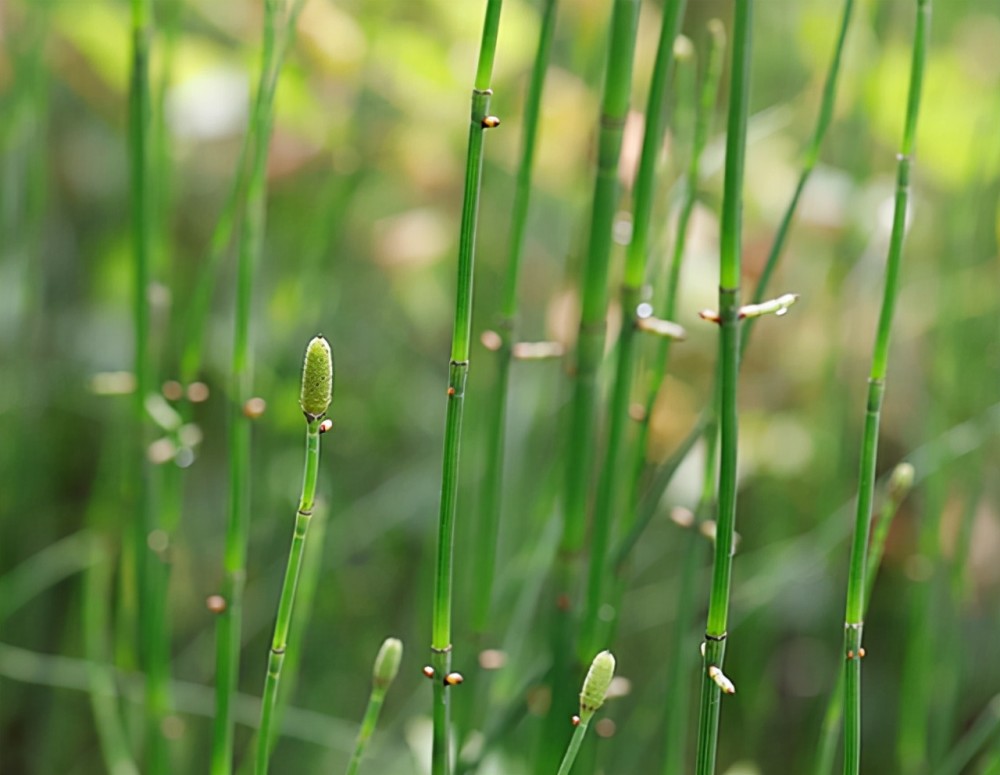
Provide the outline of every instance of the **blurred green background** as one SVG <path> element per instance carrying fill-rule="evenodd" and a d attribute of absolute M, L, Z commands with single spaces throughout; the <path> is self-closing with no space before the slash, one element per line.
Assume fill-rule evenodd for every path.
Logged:
<path fill-rule="evenodd" d="M 280 82 L 270 160 L 267 239 L 254 294 L 255 393 L 268 403 L 254 430 L 252 515 L 241 688 L 248 696 L 241 720 L 252 725 L 301 475 L 298 378 L 304 344 L 320 331 L 336 352 L 334 430 L 324 437 L 319 490 L 328 519 L 317 595 L 304 640 L 301 673 L 272 770 L 279 773 L 340 771 L 346 762 L 368 691 L 371 659 L 385 635 L 401 637 L 407 650 L 366 770 L 422 773 L 430 744 L 430 690 L 419 672 L 427 653 L 447 368 L 468 106 L 484 3 L 465 0 L 308 0 Z M 132 515 L 127 485 L 134 443 L 127 375 L 133 358 L 127 130 L 130 35 L 128 3 L 99 0 L 9 0 L 0 9 L 0 767 L 3 773 L 103 773 L 88 691 L 90 671 L 83 629 L 84 577 L 102 567 L 118 602 L 130 594 L 117 558 Z M 880 448 L 880 471 L 910 458 L 920 481 L 894 524 L 866 626 L 864 772 L 900 772 L 897 749 L 922 738 L 923 773 L 935 772 L 1000 688 L 1000 526 L 998 386 L 1000 382 L 1000 11 L 995 0 L 940 0 L 935 7 L 911 213 Z M 727 670 L 740 692 L 723 703 L 720 773 L 809 772 L 840 653 L 847 554 L 867 372 L 889 233 L 915 3 L 859 0 L 849 37 L 835 118 L 772 288 L 802 294 L 789 316 L 760 321 L 742 373 L 739 534 Z M 234 171 L 257 67 L 262 4 L 245 0 L 160 0 L 152 70 L 165 128 L 157 143 L 152 337 L 158 385 L 179 376 L 179 333 Z M 488 637 L 473 643 L 462 618 L 471 600 L 471 549 L 485 433 L 481 399 L 494 377 L 490 352 L 477 344 L 472 359 L 458 523 L 456 667 L 472 677 L 481 648 L 505 649 L 503 670 L 460 689 L 458 719 L 501 713 L 546 657 L 550 603 L 539 590 L 550 556 L 567 386 L 560 361 L 515 364 L 495 612 Z M 192 406 L 194 428 L 165 446 L 164 482 L 183 477 L 179 522 L 169 544 L 175 716 L 169 730 L 176 773 L 207 771 L 215 623 L 204 602 L 220 586 L 227 486 L 225 395 L 232 333 L 235 264 L 229 255 L 218 274 L 205 339 L 208 400 Z M 522 335 L 571 343 L 577 325 L 577 281 L 593 175 L 593 145 L 610 3 L 600 0 L 563 0 L 546 88 L 522 286 Z M 757 7 L 744 230 L 744 279 L 752 287 L 795 183 L 815 116 L 841 8 L 823 0 L 763 0 Z M 652 773 L 661 767 L 666 642 L 674 617 L 680 529 L 667 514 L 698 499 L 698 454 L 678 474 L 637 552 L 614 651 L 631 690 L 601 712 L 615 723 L 593 746 L 599 772 Z M 663 457 L 685 436 L 707 400 L 715 356 L 715 332 L 696 312 L 714 306 L 723 154 L 723 100 L 710 143 L 682 281 L 679 321 L 688 328 L 653 416 L 653 456 Z M 506 251 L 525 85 L 537 38 L 538 10 L 531 0 L 505 1 L 492 105 L 503 124 L 487 136 L 475 306 L 477 336 L 495 320 Z M 654 226 L 654 262 L 666 260 L 691 127 L 682 106 L 665 142 Z M 622 170 L 624 222 L 661 10 L 653 1 L 644 2 Z M 530 700 L 478 771 L 525 773 L 542 723 Z M 122 640 L 109 631 L 127 728 L 142 708 Z M 700 54 L 709 18 L 730 19 L 729 1 L 691 1 L 683 28 Z M 707 603 L 708 548 L 697 606 Z M 916 708 L 916 722 L 900 722 L 900 707 Z M 237 751 L 250 737 L 241 723 Z"/>

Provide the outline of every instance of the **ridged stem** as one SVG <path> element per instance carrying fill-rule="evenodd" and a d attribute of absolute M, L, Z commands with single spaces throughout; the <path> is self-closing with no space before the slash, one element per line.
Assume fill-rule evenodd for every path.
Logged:
<path fill-rule="evenodd" d="M 635 182 L 632 238 L 627 251 L 624 277 L 620 293 L 622 321 L 616 350 L 617 358 L 609 411 L 609 425 L 607 447 L 597 486 L 584 610 L 578 652 L 581 659 L 597 650 L 601 635 L 598 613 L 604 602 L 604 580 L 608 575 L 608 551 L 612 530 L 612 516 L 619 512 L 624 471 L 622 463 L 625 455 L 636 350 L 638 308 L 646 275 L 649 227 L 655 190 L 656 164 L 666 124 L 664 104 L 674 61 L 674 46 L 686 5 L 685 0 L 668 0 L 663 10 L 661 30 L 647 104 L 644 138 Z M 626 512 L 620 528 L 627 532 L 633 519 L 631 512 Z"/>
<path fill-rule="evenodd" d="M 662 318 L 673 321 L 676 317 L 676 305 L 689 225 L 697 199 L 702 157 L 707 142 L 717 98 L 726 42 L 724 29 L 720 21 L 712 19 L 709 23 L 709 46 L 695 113 L 695 124 L 690 158 L 685 177 L 683 196 L 678 219 L 667 280 L 654 304 Z M 643 396 L 644 402 L 638 425 L 633 473 L 633 492 L 639 494 L 641 481 L 647 472 L 646 451 L 648 445 L 650 420 L 669 365 L 669 358 L 673 342 L 666 337 L 657 342 Z M 639 507 L 633 505 L 631 511 Z"/>
<path fill-rule="evenodd" d="M 454 565 L 454 540 L 465 389 L 469 367 L 476 235 L 482 174 L 484 137 L 492 92 L 490 88 L 498 34 L 502 0 L 488 0 L 485 16 L 478 64 L 472 93 L 469 135 L 459 247 L 455 314 L 448 376 L 446 421 L 443 453 L 442 478 L 432 617 L 431 662 L 440 680 L 434 680 L 433 714 L 432 775 L 450 775 L 452 768 L 449 749 L 450 729 L 450 686 L 441 679 L 451 672 L 452 648 L 452 608 Z"/>
<path fill-rule="evenodd" d="M 249 146 L 250 165 L 246 180 L 247 188 L 238 255 L 235 321 L 230 375 L 228 432 L 229 464 L 229 504 L 224 554 L 224 574 L 221 594 L 227 606 L 218 618 L 216 648 L 216 713 L 214 721 L 211 766 L 212 775 L 228 775 L 232 772 L 233 738 L 232 698 L 236 690 L 239 672 L 243 593 L 246 575 L 246 559 L 250 517 L 249 503 L 251 420 L 243 414 L 243 405 L 252 396 L 253 372 L 250 323 L 254 275 L 262 253 L 266 207 L 266 167 L 273 114 L 273 88 L 276 81 L 276 43 L 278 26 L 284 6 L 281 0 L 265 0 L 264 33 L 261 67 L 251 125 L 247 131 L 254 134 Z"/>
<path fill-rule="evenodd" d="M 856 519 L 851 551 L 845 611 L 844 653 L 847 660 L 845 683 L 844 775 L 856 775 L 860 772 L 861 750 L 861 657 L 864 608 L 866 561 L 876 466 L 880 415 L 885 387 L 890 336 L 896 302 L 910 188 L 910 176 L 916 137 L 916 130 L 929 36 L 931 5 L 930 0 L 917 0 L 917 16 L 910 76 L 909 92 L 901 151 L 898 157 L 896 197 L 882 302 L 868 382 L 868 394 L 860 461 Z"/>
<path fill-rule="evenodd" d="M 830 775 L 833 770 L 839 734 L 842 723 L 844 703 L 845 662 L 841 662 L 834 690 L 829 698 L 822 722 L 820 743 L 817 750 L 817 757 L 814 775 Z M 901 503 L 909 491 L 910 483 L 902 488 L 889 486 L 871 542 L 866 565 L 864 608 L 866 612 L 870 602 L 875 580 L 881 563 L 890 528 Z M 908 466 L 912 472 L 912 467 L 905 463 L 896 468 L 898 472 L 903 466 Z"/>
<path fill-rule="evenodd" d="M 280 596 L 268 661 L 262 704 L 255 769 L 256 775 L 266 775 L 272 742 L 271 726 L 277 701 L 282 669 L 286 654 L 292 614 L 304 553 L 306 538 L 314 507 L 320 449 L 320 419 L 315 419 L 307 423 L 305 464 L 301 495 L 295 518 L 293 535 Z"/>
<path fill-rule="evenodd" d="M 554 35 L 558 0 L 544 0 L 539 40 L 525 102 L 521 157 L 518 169 L 508 252 L 508 262 L 497 329 L 501 339 L 497 355 L 497 373 L 488 409 L 489 423 L 484 479 L 479 511 L 481 521 L 476 546 L 476 582 L 474 592 L 472 623 L 475 632 L 481 633 L 486 630 L 489 618 L 496 559 L 496 548 L 502 504 L 504 457 L 506 445 L 506 422 L 512 347 L 517 335 L 516 322 L 518 310 L 517 294 L 531 191 L 541 100 Z"/>
<path fill-rule="evenodd" d="M 135 394 L 134 407 L 138 446 L 134 467 L 137 503 L 134 540 L 139 601 L 139 645 L 140 663 L 145 674 L 146 768 L 152 775 L 168 772 L 169 766 L 167 743 L 161 726 L 170 710 L 169 683 L 170 638 L 166 621 L 167 569 L 162 559 L 150 546 L 150 538 L 159 528 L 158 513 L 153 504 L 152 471 L 146 453 L 148 430 L 145 403 L 155 380 L 151 341 L 151 313 L 148 295 L 150 282 L 156 220 L 153 205 L 155 175 L 151 145 L 153 140 L 152 99 L 149 66 L 154 24 L 151 0 L 132 0 L 132 61 L 129 109 L 130 184 L 134 281 L 133 297 Z"/>
<path fill-rule="evenodd" d="M 854 0 L 844 0 L 838 34 L 832 57 L 826 75 L 818 118 L 811 140 L 804 154 L 803 165 L 795 190 L 781 220 L 752 296 L 752 303 L 760 303 L 765 299 L 770 281 L 782 253 L 802 195 L 818 161 L 822 144 L 832 120 L 845 43 L 853 11 Z M 741 351 L 745 352 L 755 321 L 752 317 L 747 320 L 743 328 Z"/>
<path fill-rule="evenodd" d="M 719 377 L 720 381 L 719 406 L 720 449 L 718 487 L 718 510 L 711 592 L 707 619 L 696 771 L 697 775 L 711 775 L 715 769 L 721 689 L 711 674 L 712 668 L 723 669 L 727 633 L 736 511 L 738 420 L 737 392 L 740 338 L 739 301 L 741 266 L 741 223 L 750 73 L 753 0 L 736 0 L 735 14 L 721 233 L 719 305 Z"/>
<path fill-rule="evenodd" d="M 568 427 L 565 476 L 562 503 L 562 534 L 553 577 L 556 610 L 552 626 L 552 704 L 542 733 L 540 754 L 536 760 L 535 773 L 548 773 L 560 757 L 565 745 L 565 726 L 559 710 L 571 685 L 572 643 L 572 603 L 577 582 L 579 555 L 583 549 L 586 532 L 588 498 L 594 459 L 598 370 L 603 358 L 608 297 L 608 279 L 614 217 L 619 199 L 618 167 L 625 123 L 630 102 L 633 62 L 640 3 L 636 0 L 614 0 L 610 27 L 610 38 L 601 109 L 597 147 L 597 166 L 589 225 L 588 246 L 582 277 L 581 312 L 572 377 L 572 395 L 567 415 Z"/>

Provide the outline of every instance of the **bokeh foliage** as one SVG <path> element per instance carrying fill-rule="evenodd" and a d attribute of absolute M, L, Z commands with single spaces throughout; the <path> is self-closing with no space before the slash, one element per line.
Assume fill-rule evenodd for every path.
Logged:
<path fill-rule="evenodd" d="M 367 696 L 372 655 L 387 634 L 408 645 L 403 671 L 389 696 L 368 765 L 373 772 L 419 772 L 429 745 L 429 690 L 419 670 L 428 636 L 443 413 L 468 104 L 483 3 L 452 0 L 308 0 L 279 88 L 269 171 L 268 231 L 255 299 L 255 391 L 268 405 L 254 432 L 253 510 L 241 689 L 257 697 L 299 481 L 301 417 L 297 397 L 302 345 L 319 331 L 335 346 L 338 380 L 319 484 L 328 520 L 319 589 L 305 641 L 299 684 L 274 759 L 276 772 L 300 772 L 343 767 Z M 0 769 L 12 772 L 103 772 L 87 690 L 81 579 L 85 568 L 106 567 L 128 598 L 127 573 L 114 569 L 130 518 L 130 398 L 116 393 L 132 364 L 127 119 L 128 3 L 92 0 L 13 0 L 0 11 Z M 994 0 L 936 3 L 917 153 L 915 187 L 880 449 L 880 471 L 911 458 L 920 481 L 894 525 L 867 623 L 864 770 L 893 773 L 913 734 L 899 708 L 928 708 L 919 723 L 928 767 L 939 765 L 999 690 L 1000 513 L 997 387 L 1000 382 L 1000 133 L 1000 20 Z M 839 659 L 844 584 L 865 383 L 891 215 L 896 145 L 901 131 L 914 3 L 860 2 L 849 38 L 834 122 L 773 287 L 802 294 L 789 316 L 760 322 L 742 372 L 739 533 L 727 672 L 740 688 L 724 705 L 719 770 L 735 773 L 808 772 Z M 152 70 L 166 131 L 158 138 L 152 341 L 160 384 L 179 375 L 179 331 L 237 159 L 259 47 L 261 3 L 160 0 Z M 500 713 L 545 660 L 550 605 L 538 585 L 551 559 L 567 386 L 559 362 L 515 363 L 494 617 L 486 639 L 472 644 L 462 620 L 471 600 L 471 550 L 484 425 L 478 402 L 493 378 L 487 351 L 477 343 L 469 385 L 459 523 L 455 636 L 473 674 L 475 649 L 505 648 L 508 665 L 489 680 L 492 713 Z M 574 332 L 609 3 L 581 0 L 562 7 L 542 113 L 519 325 L 524 338 L 568 340 Z M 180 441 L 185 499 L 170 551 L 176 772 L 203 771 L 210 731 L 213 621 L 203 602 L 220 584 L 226 489 L 225 406 L 235 264 L 228 259 L 219 273 L 204 339 L 209 400 L 192 407 L 199 434 Z M 822 0 L 770 0 L 758 3 L 744 224 L 744 273 L 752 285 L 796 179 L 819 99 L 839 8 Z M 680 528 L 666 515 L 698 498 L 699 465 L 684 465 L 633 560 L 614 653 L 632 691 L 605 705 L 618 730 L 592 744 L 604 772 L 646 773 L 660 768 L 666 632 L 673 626 Z M 710 141 L 682 282 L 679 321 L 688 328 L 653 416 L 651 455 L 665 457 L 689 431 L 706 401 L 714 367 L 715 331 L 695 314 L 714 305 L 723 141 Z M 533 1 L 506 0 L 501 26 L 492 109 L 504 122 L 487 140 L 474 330 L 481 334 L 495 319 L 504 264 L 523 95 L 540 19 Z M 653 225 L 654 261 L 665 261 L 691 133 L 681 73 Z M 525 772 L 540 725 L 533 693 L 480 771 Z M 644 2 L 635 70 L 633 110 L 643 107 L 659 24 L 659 3 Z M 731 16 L 730 2 L 691 1 L 683 30 L 702 51 L 708 19 Z M 115 640 L 126 722 L 138 713 L 132 667 L 120 636 Z M 641 137 L 641 114 L 628 123 L 621 175 L 628 191 Z M 484 689 L 465 686 L 457 697 L 460 718 L 476 719 Z"/>

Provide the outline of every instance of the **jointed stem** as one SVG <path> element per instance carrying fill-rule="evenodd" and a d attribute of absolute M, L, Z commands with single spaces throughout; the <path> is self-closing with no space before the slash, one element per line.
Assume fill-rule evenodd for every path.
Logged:
<path fill-rule="evenodd" d="M 737 392 L 740 341 L 739 300 L 741 256 L 741 215 L 751 56 L 752 0 L 737 0 L 734 29 L 721 242 L 719 304 L 719 374 L 720 384 L 719 413 L 720 443 L 717 526 L 712 584 L 707 620 L 696 772 L 700 775 L 711 775 L 715 768 L 721 688 L 710 673 L 712 668 L 722 670 L 726 644 L 736 509 L 736 477 L 738 425 Z"/>
<path fill-rule="evenodd" d="M 476 545 L 477 582 L 474 591 L 473 626 L 477 633 L 485 631 L 490 609 L 496 558 L 495 550 L 502 503 L 503 464 L 506 441 L 506 416 L 512 349 L 516 336 L 517 292 L 531 190 L 532 175 L 542 94 L 555 28 L 557 0 L 545 0 L 541 29 L 525 106 L 521 161 L 518 169 L 507 266 L 500 317 L 497 326 L 501 339 L 497 355 L 497 373 L 491 401 L 487 454 L 480 510 L 481 519 L 480 532 Z"/>
<path fill-rule="evenodd" d="M 670 0 L 664 9 L 662 25 L 647 107 L 645 132 L 636 182 L 632 240 L 628 248 L 621 298 L 623 320 L 618 341 L 616 371 L 610 406 L 610 420 L 606 456 L 597 487 L 584 615 L 578 653 L 583 658 L 597 650 L 600 638 L 598 612 L 604 602 L 603 581 L 607 574 L 607 555 L 612 529 L 612 515 L 618 512 L 624 472 L 622 464 L 625 453 L 636 346 L 637 310 L 646 273 L 648 234 L 653 202 L 656 162 L 665 126 L 664 102 L 674 59 L 674 44 L 687 3 L 683 0 Z M 627 511 L 622 530 L 628 530 L 633 516 Z"/>
<path fill-rule="evenodd" d="M 469 138 L 459 248 L 457 293 L 447 394 L 448 398 L 446 419 L 432 624 L 431 659 L 439 680 L 451 671 L 451 627 L 454 551 L 454 539 L 465 388 L 469 368 L 475 249 L 482 170 L 484 133 L 492 94 L 490 87 L 502 4 L 502 0 L 488 0 L 478 64 L 472 95 Z M 449 748 L 449 686 L 441 680 L 434 681 L 432 775 L 449 775 L 452 771 Z"/>
<path fill-rule="evenodd" d="M 231 704 L 239 672 L 242 607 L 249 523 L 250 436 L 250 419 L 243 415 L 243 405 L 251 396 L 253 377 L 250 325 L 253 279 L 262 252 L 266 209 L 266 167 L 273 114 L 273 101 L 277 62 L 277 29 L 285 7 L 281 0 L 265 0 L 264 41 L 261 67 L 253 115 L 254 125 L 247 130 L 253 133 L 245 207 L 238 257 L 236 306 L 230 382 L 228 439 L 230 455 L 230 485 L 229 508 L 224 555 L 224 577 L 221 591 L 227 607 L 220 615 L 217 629 L 216 714 L 214 722 L 211 772 L 215 775 L 229 775 L 232 769 L 233 722 Z"/>
<path fill-rule="evenodd" d="M 928 40 L 931 5 L 930 0 L 917 0 L 917 18 L 910 77 L 909 95 L 901 151 L 898 158 L 897 183 L 893 225 L 886 269 L 883 297 L 868 384 L 868 394 L 860 463 L 855 530 L 852 544 L 845 616 L 844 652 L 847 659 L 845 684 L 844 775 L 857 775 L 860 769 L 861 747 L 861 656 L 866 580 L 866 562 L 875 476 L 880 415 L 885 388 L 889 343 L 897 292 L 909 197 L 910 176 Z"/>
<path fill-rule="evenodd" d="M 292 541 L 284 578 L 268 661 L 262 706 L 256 758 L 256 775 L 265 775 L 267 771 L 271 740 L 271 725 L 277 701 L 281 672 L 288 644 L 288 638 L 294 601 L 301 567 L 307 532 L 313 513 L 319 461 L 319 418 L 307 423 L 306 444 L 306 457 L 301 498 L 296 514 Z"/>

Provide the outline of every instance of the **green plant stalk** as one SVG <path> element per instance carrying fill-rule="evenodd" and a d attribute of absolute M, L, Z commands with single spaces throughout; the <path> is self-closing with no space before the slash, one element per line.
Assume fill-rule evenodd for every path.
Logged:
<path fill-rule="evenodd" d="M 485 121 L 489 114 L 492 74 L 497 42 L 502 0 L 487 0 L 479 58 L 472 93 L 467 161 L 460 233 L 455 314 L 449 371 L 439 524 L 435 571 L 432 622 L 431 663 L 438 678 L 434 681 L 433 710 L 432 775 L 450 775 L 452 768 L 449 749 L 450 729 L 450 686 L 442 679 L 451 672 L 452 652 L 451 629 L 454 566 L 454 540 L 465 389 L 469 367 L 474 273 L 475 245 L 482 174 Z"/>
<path fill-rule="evenodd" d="M 715 769 L 721 689 L 709 674 L 711 667 L 723 668 L 727 633 L 735 526 L 738 423 L 737 390 L 740 339 L 739 298 L 741 255 L 741 219 L 751 56 L 752 0 L 737 0 L 735 11 L 724 191 L 721 225 L 719 308 L 720 323 L 719 362 L 720 395 L 719 400 L 720 447 L 718 493 L 719 504 L 711 591 L 706 628 L 706 648 L 703 673 L 696 775 L 711 775 Z"/>
<path fill-rule="evenodd" d="M 347 775 L 356 775 L 358 771 L 369 741 L 374 732 L 387 690 L 397 676 L 402 656 L 402 644 L 398 639 L 388 638 L 383 643 L 375 660 L 372 687 L 364 718 L 356 741 L 355 748 L 347 769 Z"/>
<path fill-rule="evenodd" d="M 501 342 L 497 355 L 497 375 L 490 401 L 485 473 L 479 512 L 481 516 L 480 537 L 476 544 L 476 582 L 474 588 L 472 624 L 475 632 L 483 634 L 488 624 L 495 571 L 497 539 L 502 505 L 502 490 L 506 441 L 506 417 L 509 388 L 512 347 L 516 337 L 517 293 L 530 198 L 541 100 L 554 35 L 558 4 L 557 0 L 544 0 L 541 28 L 525 104 L 521 157 L 517 174 L 507 265 L 500 316 L 497 327 Z"/>
<path fill-rule="evenodd" d="M 93 564 L 84 571 L 83 603 L 84 647 L 87 659 L 90 688 L 90 701 L 105 766 L 111 775 L 138 775 L 139 771 L 130 753 L 125 732 L 120 720 L 113 669 L 108 662 L 110 647 L 106 637 L 110 629 L 108 601 L 111 597 L 112 581 L 111 567 L 107 550 L 96 543 L 90 549 Z"/>
<path fill-rule="evenodd" d="M 213 775 L 229 775 L 232 770 L 233 748 L 233 723 L 231 702 L 238 683 L 243 596 L 249 527 L 249 498 L 251 421 L 243 415 L 242 406 L 251 396 L 253 377 L 250 324 L 253 280 L 263 247 L 266 189 L 266 167 L 273 109 L 272 72 L 275 66 L 275 46 L 280 6 L 279 0 L 265 0 L 264 33 L 261 69 L 253 114 L 254 125 L 247 129 L 254 134 L 238 260 L 236 306 L 230 381 L 228 439 L 230 459 L 229 484 L 229 508 L 225 542 L 222 593 L 227 608 L 218 616 L 216 660 L 216 713 L 213 726 L 211 770 Z"/>
<path fill-rule="evenodd" d="M 551 676 L 552 702 L 541 738 L 541 750 L 536 762 L 536 773 L 549 773 L 564 749 L 564 726 L 558 710 L 571 684 L 570 666 L 572 662 L 572 598 L 577 581 L 579 556 L 584 547 L 590 477 L 594 457 L 598 369 L 603 357 L 608 299 L 608 278 L 614 216 L 619 198 L 618 166 L 625 122 L 629 106 L 636 33 L 640 3 L 636 0 L 614 0 L 610 27 L 610 40 L 599 127 L 597 165 L 588 239 L 588 248 L 582 279 L 581 315 L 576 349 L 572 396 L 568 412 L 569 427 L 562 509 L 563 528 L 554 573 L 556 608 L 551 630 L 553 666 Z"/>
<path fill-rule="evenodd" d="M 917 0 L 917 16 L 910 76 L 909 94 L 901 150 L 898 159 L 897 182 L 893 225 L 886 268 L 884 291 L 869 377 L 866 416 L 862 444 L 854 537 L 852 543 L 845 612 L 844 654 L 855 655 L 847 660 L 845 687 L 844 775 L 857 775 L 860 769 L 861 751 L 861 659 L 857 657 L 862 645 L 866 559 L 876 464 L 879 423 L 887 370 L 889 343 L 898 287 L 917 123 L 929 37 L 931 0 Z"/>
<path fill-rule="evenodd" d="M 666 705 L 664 742 L 665 748 L 664 775 L 680 775 L 684 770 L 691 677 L 688 671 L 694 655 L 686 653 L 694 610 L 695 579 L 704 557 L 698 545 L 703 540 L 698 527 L 711 517 L 715 504 L 718 440 L 718 425 L 717 420 L 720 380 L 716 379 L 713 403 L 703 433 L 705 448 L 705 460 L 701 492 L 695 512 L 695 521 L 685 533 L 683 549 L 683 558 L 677 592 L 677 617 L 671 633 L 668 669 L 669 700 Z"/>
<path fill-rule="evenodd" d="M 242 196 L 251 172 L 251 161 L 260 142 L 258 135 L 261 127 L 270 121 L 269 117 L 283 62 L 294 39 L 294 31 L 305 0 L 294 0 L 284 30 L 272 31 L 273 41 L 268 42 L 267 16 L 265 19 L 265 38 L 261 69 L 247 130 L 244 134 L 237 159 L 234 176 L 211 237 L 207 257 L 202 263 L 192 291 L 188 312 L 185 316 L 181 338 L 180 374 L 182 383 L 187 384 L 197 379 L 202 365 L 204 345 L 204 332 L 218 270 L 233 235 L 239 214 L 239 209 L 246 199 Z M 276 0 L 266 0 L 265 8 L 270 8 Z"/>
<path fill-rule="evenodd" d="M 369 698 L 356 745 L 347 770 L 347 775 L 356 775 L 359 771 L 361 762 L 367 749 L 368 743 L 375 730 L 386 693 L 385 689 L 379 690 L 373 687 Z"/>
<path fill-rule="evenodd" d="M 684 190 L 668 277 L 656 306 L 665 320 L 676 319 L 676 303 L 688 229 L 697 199 L 702 156 L 707 142 L 721 78 L 725 43 L 725 32 L 721 22 L 714 20 L 709 25 L 709 47 L 695 114 L 695 123 L 691 154 L 684 184 Z M 645 455 L 648 444 L 650 421 L 656 400 L 667 372 L 672 340 L 665 338 L 658 340 L 656 351 L 645 392 L 644 405 L 639 424 L 635 448 L 636 458 L 633 477 L 633 492 L 639 494 L 641 481 L 647 470 Z"/>
<path fill-rule="evenodd" d="M 829 698 L 822 722 L 820 743 L 817 750 L 817 757 L 814 775 L 830 775 L 833 770 L 837 746 L 843 715 L 845 663 L 841 661 L 834 690 Z M 864 610 L 867 611 L 891 526 L 900 506 L 910 487 L 902 491 L 895 491 L 889 486 L 871 541 L 866 564 L 865 579 Z"/>
<path fill-rule="evenodd" d="M 276 620 L 268 659 L 259 730 L 255 772 L 259 775 L 266 775 L 271 747 L 273 722 L 284 660 L 287 652 L 292 613 L 301 570 L 308 528 L 312 518 L 315 500 L 320 449 L 320 417 L 307 422 L 305 466 L 300 501 L 296 513 L 292 540 L 278 607 Z"/>
<path fill-rule="evenodd" d="M 139 645 L 140 663 L 145 675 L 146 769 L 153 775 L 167 772 L 169 768 L 167 743 L 162 730 L 163 721 L 170 712 L 169 679 L 170 641 L 167 623 L 167 586 L 166 567 L 161 557 L 150 548 L 149 537 L 159 529 L 159 518 L 153 504 L 152 470 L 145 453 L 148 431 L 145 403 L 155 381 L 151 341 L 151 316 L 148 298 L 156 221 L 153 206 L 155 180 L 150 143 L 153 139 L 152 104 L 149 64 L 154 21 L 151 0 L 132 0 L 132 64 L 129 105 L 130 193 L 132 204 L 132 241 L 134 265 L 133 313 L 134 331 L 134 366 L 136 381 L 134 407 L 138 446 L 134 467 L 137 504 L 134 538 L 139 606 Z"/>
<path fill-rule="evenodd" d="M 935 775 L 961 775 L 972 760 L 986 747 L 990 740 L 996 738 L 1000 729 L 1000 697 L 995 696 L 989 703 L 971 727 L 959 741 L 948 756 L 935 771 Z"/>
<path fill-rule="evenodd" d="M 803 192 L 817 164 L 822 144 L 832 120 L 835 106 L 837 89 L 846 38 L 853 12 L 854 0 L 844 0 L 838 34 L 832 57 L 826 75 L 817 123 L 803 159 L 803 166 L 795 190 L 780 222 L 763 269 L 758 279 L 752 298 L 752 303 L 760 303 L 765 299 L 770 281 L 782 253 Z M 741 351 L 745 352 L 756 320 L 748 318 L 743 328 Z"/>
<path fill-rule="evenodd" d="M 625 455 L 636 348 L 638 312 L 647 265 L 649 227 L 655 190 L 656 164 L 666 124 L 665 99 L 674 61 L 674 45 L 686 7 L 686 0 L 668 0 L 663 10 L 662 23 L 647 106 L 644 137 L 634 191 L 633 234 L 626 255 L 625 270 L 620 294 L 622 322 L 617 345 L 617 362 L 611 399 L 607 448 L 597 487 L 592 528 L 590 557 L 578 655 L 582 660 L 595 651 L 602 636 L 598 614 L 604 599 L 604 582 L 608 569 L 608 551 L 612 528 L 612 515 L 619 511 L 623 471 L 622 462 Z M 633 514 L 627 512 L 620 529 L 628 531 Z"/>
<path fill-rule="evenodd" d="M 585 721 L 581 719 L 580 723 L 575 727 L 574 731 L 558 769 L 557 775 L 568 775 L 571 771 L 584 739 L 589 726 L 589 720 Z"/>

